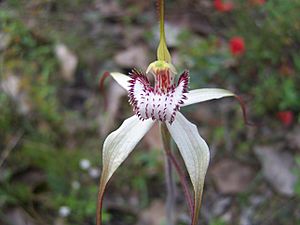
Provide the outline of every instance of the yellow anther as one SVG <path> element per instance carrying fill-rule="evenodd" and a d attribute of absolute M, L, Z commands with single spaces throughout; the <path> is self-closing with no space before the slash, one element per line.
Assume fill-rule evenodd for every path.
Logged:
<path fill-rule="evenodd" d="M 146 71 L 146 73 L 153 72 L 155 74 L 159 71 L 167 69 L 171 71 L 174 74 L 178 73 L 177 72 L 175 68 L 172 64 L 167 62 L 163 60 L 157 60 L 159 61 L 152 62 L 148 67 Z"/>

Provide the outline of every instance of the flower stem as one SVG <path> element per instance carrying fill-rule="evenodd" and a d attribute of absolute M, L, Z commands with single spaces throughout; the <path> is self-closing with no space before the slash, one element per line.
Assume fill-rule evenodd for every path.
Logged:
<path fill-rule="evenodd" d="M 165 168 L 166 180 L 167 196 L 166 203 L 167 225 L 174 225 L 175 223 L 174 211 L 175 209 L 175 185 L 176 185 L 174 180 L 173 173 L 172 162 L 169 156 L 168 152 L 171 151 L 171 138 L 169 133 L 163 128 L 164 124 L 161 124 L 161 135 L 163 143 L 163 146 L 165 150 Z"/>
<path fill-rule="evenodd" d="M 175 209 L 175 185 L 173 173 L 172 163 L 169 157 L 166 155 L 165 171 L 166 175 L 167 196 L 166 204 L 167 218 L 167 225 L 174 225 L 175 223 L 174 211 Z"/>
<path fill-rule="evenodd" d="M 194 204 L 188 187 L 188 183 L 186 179 L 185 175 L 174 155 L 172 152 L 171 147 L 171 137 L 166 125 L 161 123 L 160 125 L 160 129 L 163 143 L 163 145 L 166 155 L 168 159 L 167 162 L 171 162 L 173 165 L 179 177 L 181 185 L 182 185 L 185 198 L 187 202 L 189 210 L 191 216 L 193 216 L 193 210 Z"/>
<path fill-rule="evenodd" d="M 165 62 L 171 63 L 171 57 L 169 51 L 167 47 L 166 40 L 164 22 L 164 0 L 158 0 L 159 15 L 160 27 L 160 40 L 159 45 L 157 51 L 157 59 L 163 61 L 167 61 Z"/>
<path fill-rule="evenodd" d="M 188 205 L 189 211 L 191 216 L 193 215 L 194 201 L 193 203 L 192 197 L 189 190 L 187 181 L 186 180 L 185 176 L 180 166 L 172 152 L 170 152 L 169 151 L 168 156 L 173 164 L 178 175 L 179 176 L 181 185 L 182 185 L 184 194 Z"/>
<path fill-rule="evenodd" d="M 159 8 L 159 14 L 160 30 L 160 39 L 164 39 L 164 40 L 166 39 L 165 35 L 164 22 L 164 0 L 159 0 L 159 4 L 158 2 Z"/>

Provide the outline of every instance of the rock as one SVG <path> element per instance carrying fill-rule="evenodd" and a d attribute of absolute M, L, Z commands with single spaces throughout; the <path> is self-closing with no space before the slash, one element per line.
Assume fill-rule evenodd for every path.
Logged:
<path fill-rule="evenodd" d="M 6 220 L 8 224 L 19 225 L 35 225 L 34 221 L 25 211 L 20 208 L 14 208 L 12 209 L 11 209 L 5 213 L 3 213 L 4 219 L 5 222 Z"/>
<path fill-rule="evenodd" d="M 55 52 L 58 59 L 61 67 L 62 75 L 65 80 L 70 82 L 73 81 L 75 72 L 78 62 L 77 56 L 65 45 L 63 44 L 57 44 L 55 47 Z"/>
<path fill-rule="evenodd" d="M 27 114 L 30 112 L 31 108 L 30 101 L 27 93 L 20 88 L 21 81 L 19 77 L 13 74 L 8 74 L 6 78 L 1 81 L 0 86 L 0 90 L 2 89 L 3 91 L 15 101 L 17 106 L 17 110 L 22 114 Z"/>
<path fill-rule="evenodd" d="M 148 52 L 146 48 L 146 47 L 140 45 L 138 46 L 132 46 L 125 50 L 118 53 L 114 58 L 114 59 L 118 65 L 124 68 L 136 68 L 141 69 L 144 71 L 146 70 L 149 63 L 148 56 Z"/>
<path fill-rule="evenodd" d="M 2 32 L 0 32 L 0 51 L 5 50 L 9 45 L 11 41 L 11 38 L 9 34 Z"/>
<path fill-rule="evenodd" d="M 11 74 L 6 77 L 6 78 L 2 80 L 1 85 L 1 89 L 8 95 L 14 99 L 16 99 L 17 98 L 20 91 L 20 80 L 18 76 Z"/>
<path fill-rule="evenodd" d="M 216 184 L 219 191 L 223 194 L 233 194 L 240 193 L 246 191 L 253 179 L 255 175 L 255 173 L 251 167 L 245 164 L 243 164 L 235 160 L 231 159 L 223 159 L 214 165 L 213 165 L 211 170 L 210 172 Z"/>
<path fill-rule="evenodd" d="M 257 146 L 254 150 L 255 153 L 262 165 L 262 170 L 263 174 L 266 179 L 277 192 L 283 195 L 288 196 L 294 196 L 294 187 L 298 178 L 292 173 L 295 168 L 295 163 L 291 154 L 287 152 L 279 151 L 278 147 L 272 146 Z"/>

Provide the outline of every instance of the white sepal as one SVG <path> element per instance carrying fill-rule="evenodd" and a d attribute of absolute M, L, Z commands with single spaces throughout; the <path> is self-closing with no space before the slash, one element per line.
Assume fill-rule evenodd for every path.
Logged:
<path fill-rule="evenodd" d="M 124 121 L 122 125 L 115 131 L 108 136 L 104 142 L 103 147 L 102 159 L 103 163 L 102 171 L 100 180 L 98 197 L 97 216 L 97 225 L 101 225 L 101 218 L 103 197 L 106 186 L 109 180 L 118 167 L 120 166 L 132 151 L 137 144 L 143 137 L 152 126 L 154 123 L 154 121 L 150 119 L 142 121 L 135 115 Z"/>
<path fill-rule="evenodd" d="M 200 209 L 202 194 L 204 183 L 205 176 L 207 171 L 210 156 L 209 149 L 206 143 L 199 134 L 196 126 L 190 122 L 178 111 L 176 117 L 172 124 L 166 123 L 167 126 L 172 137 L 177 145 L 185 164 L 193 186 L 194 194 L 194 202 L 193 221 L 193 225 L 197 224 L 199 211 Z"/>
<path fill-rule="evenodd" d="M 200 89 L 197 89 L 189 91 L 186 95 L 187 99 L 186 101 L 185 99 L 183 106 L 187 106 L 193 104 L 210 100 L 217 99 L 225 97 L 235 96 L 235 94 L 229 91 L 224 89 L 212 88 L 204 88 Z"/>
<path fill-rule="evenodd" d="M 114 72 L 110 73 L 110 74 L 117 83 L 126 90 L 128 91 L 129 89 L 130 82 L 129 84 L 130 77 L 124 74 L 117 72 Z"/>
<path fill-rule="evenodd" d="M 107 182 L 115 171 L 127 157 L 131 152 L 137 144 L 153 125 L 154 121 L 150 119 L 142 121 L 135 115 L 124 121 L 122 125 L 115 131 L 108 136 L 104 142 L 103 147 L 103 169 L 102 174 L 106 176 L 103 179 Z"/>

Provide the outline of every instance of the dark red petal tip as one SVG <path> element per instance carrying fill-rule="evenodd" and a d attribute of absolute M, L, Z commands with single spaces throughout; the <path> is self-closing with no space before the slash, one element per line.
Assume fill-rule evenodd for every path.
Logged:
<path fill-rule="evenodd" d="M 109 77 L 110 73 L 107 71 L 106 70 L 100 78 L 99 81 L 99 89 L 100 93 L 104 94 L 103 93 L 104 89 L 104 83 L 107 77 Z"/>
<path fill-rule="evenodd" d="M 104 107 L 106 110 L 107 106 L 107 100 L 106 95 L 104 89 L 104 83 L 106 79 L 106 78 L 110 76 L 110 74 L 107 70 L 106 73 L 105 71 L 101 77 L 100 76 L 99 83 L 99 91 L 102 96 L 104 100 Z"/>
<path fill-rule="evenodd" d="M 240 96 L 236 95 L 235 96 L 235 97 L 238 101 L 241 107 L 243 115 L 244 121 L 245 124 L 249 126 L 256 126 L 258 125 L 254 123 L 249 121 L 248 118 L 247 109 L 246 111 L 246 106 L 243 100 Z"/>

